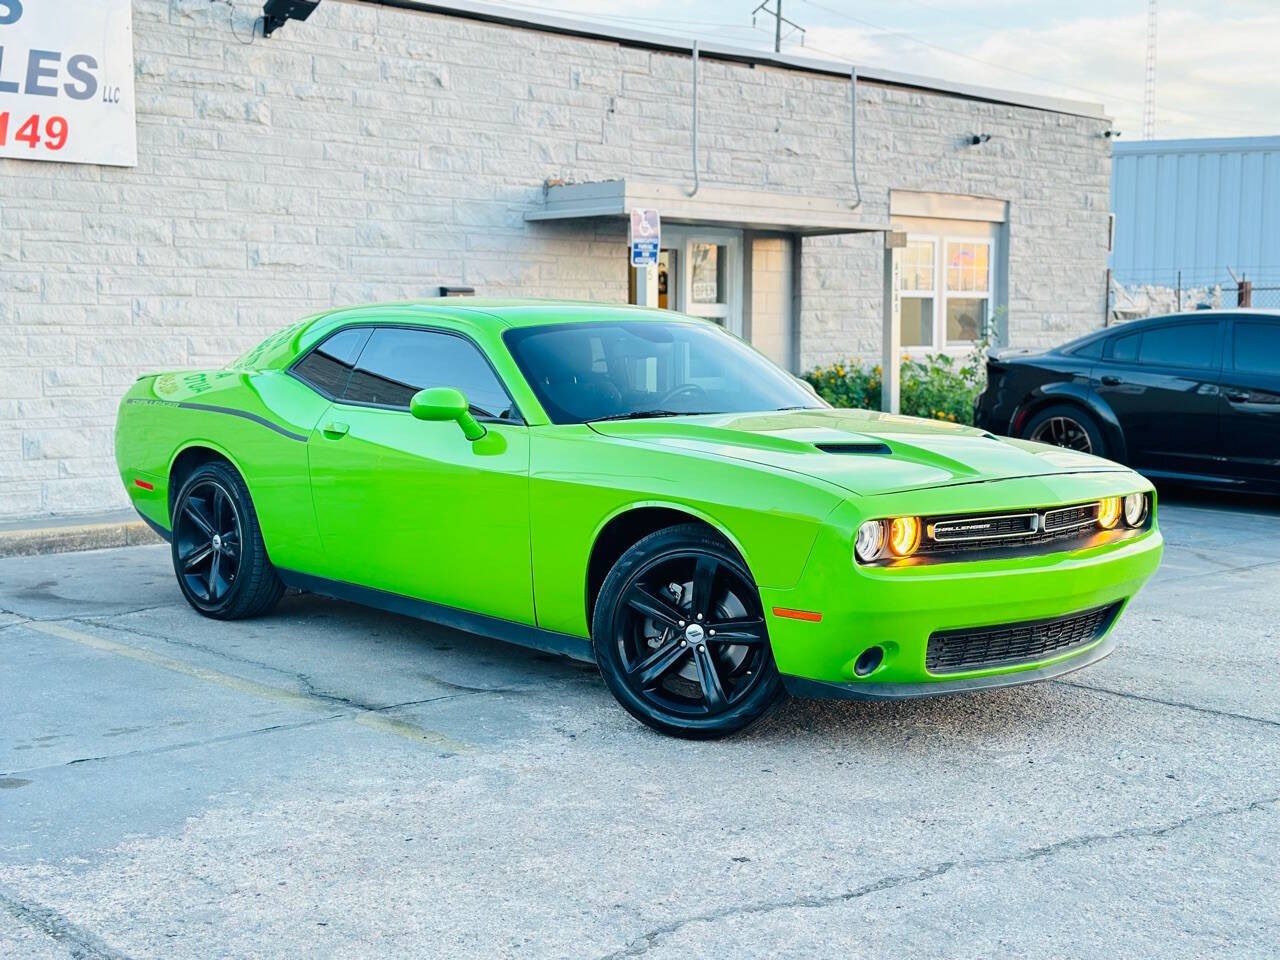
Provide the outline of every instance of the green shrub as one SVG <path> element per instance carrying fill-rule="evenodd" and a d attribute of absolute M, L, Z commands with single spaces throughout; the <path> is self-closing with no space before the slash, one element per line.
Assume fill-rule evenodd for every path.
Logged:
<path fill-rule="evenodd" d="M 959 363 L 943 353 L 925 355 L 923 359 L 916 359 L 904 352 L 901 368 L 900 409 L 903 414 L 972 425 L 974 398 L 985 388 L 985 352 L 987 345 L 985 341 L 978 344 L 970 355 Z M 881 366 L 868 367 L 858 360 L 836 363 L 810 371 L 803 376 L 826 401 L 836 407 L 881 409 Z"/>

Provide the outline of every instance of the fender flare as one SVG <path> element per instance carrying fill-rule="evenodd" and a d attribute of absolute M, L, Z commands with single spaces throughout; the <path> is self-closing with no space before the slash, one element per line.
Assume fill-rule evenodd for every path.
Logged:
<path fill-rule="evenodd" d="M 1033 390 L 1016 407 L 1010 420 L 1009 436 L 1021 436 L 1022 429 L 1028 419 L 1044 407 L 1054 404 L 1064 404 L 1080 407 L 1098 422 L 1108 447 L 1108 458 L 1121 462 L 1127 462 L 1127 445 L 1122 427 L 1113 409 L 1089 384 L 1076 381 L 1060 381 L 1040 385 Z"/>

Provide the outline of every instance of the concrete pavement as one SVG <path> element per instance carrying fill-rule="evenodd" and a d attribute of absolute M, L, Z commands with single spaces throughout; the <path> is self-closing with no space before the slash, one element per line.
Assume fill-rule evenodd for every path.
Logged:
<path fill-rule="evenodd" d="M 592 668 L 313 596 L 289 596 L 270 618 L 224 625 L 199 618 L 180 600 L 163 546 L 0 560 L 0 957 L 741 957 L 788 956 L 1275 957 L 1280 926 L 1280 508 L 1186 499 L 1165 503 L 1166 563 L 1117 628 L 1121 649 L 1103 664 L 1053 683 L 968 697 L 895 704 L 791 702 L 763 725 L 725 743 L 699 744 L 665 739 L 635 724 L 613 702 Z"/>

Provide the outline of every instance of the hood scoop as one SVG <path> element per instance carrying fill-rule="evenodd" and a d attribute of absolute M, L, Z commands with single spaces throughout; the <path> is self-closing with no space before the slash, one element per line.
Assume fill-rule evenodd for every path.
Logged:
<path fill-rule="evenodd" d="M 825 442 L 813 444 L 817 449 L 823 452 L 833 454 L 856 454 L 889 455 L 892 451 L 886 443 L 880 442 Z"/>

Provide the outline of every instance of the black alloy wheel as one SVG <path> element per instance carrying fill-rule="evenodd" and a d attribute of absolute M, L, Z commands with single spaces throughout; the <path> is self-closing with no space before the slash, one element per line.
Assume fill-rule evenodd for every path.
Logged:
<path fill-rule="evenodd" d="M 179 586 L 186 600 L 201 614 L 217 619 L 236 619 L 268 612 L 285 590 L 268 558 L 253 504 L 242 478 L 228 463 L 212 462 L 200 466 L 185 480 L 175 500 L 172 524 L 172 559 Z"/>
<path fill-rule="evenodd" d="M 175 522 L 174 532 L 177 547 L 178 573 L 185 583 L 187 590 L 202 603 L 215 606 L 226 597 L 236 582 L 242 556 L 243 531 L 241 519 L 230 494 L 217 480 L 210 478 L 188 486 Z"/>
<path fill-rule="evenodd" d="M 1027 439 L 1098 456 L 1106 456 L 1106 446 L 1100 427 L 1090 415 L 1072 406 L 1054 405 L 1038 412 L 1029 420 L 1022 434 Z"/>
<path fill-rule="evenodd" d="M 727 735 L 758 719 L 780 700 L 783 688 L 770 650 L 766 624 L 754 580 L 734 550 L 707 528 L 687 524 L 647 536 L 623 555 L 606 579 L 595 611 L 593 637 L 598 661 L 607 684 L 625 708 L 644 723 L 662 732 L 690 738 L 712 738 Z"/>

